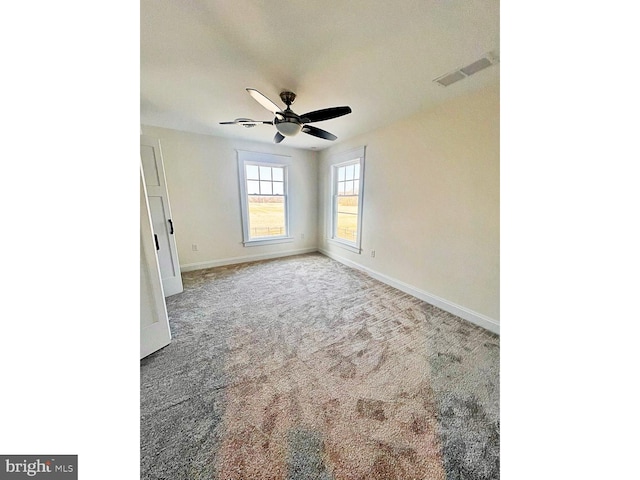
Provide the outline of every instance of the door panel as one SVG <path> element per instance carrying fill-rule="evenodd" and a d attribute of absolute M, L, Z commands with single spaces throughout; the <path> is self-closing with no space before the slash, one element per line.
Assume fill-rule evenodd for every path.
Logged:
<path fill-rule="evenodd" d="M 170 231 L 168 225 L 164 220 L 167 216 L 162 197 L 149 196 L 148 199 L 151 215 L 153 222 L 153 232 L 157 235 L 159 248 L 156 252 L 158 256 L 161 274 L 163 281 L 169 280 L 176 276 L 180 276 L 179 266 L 175 265 L 170 251 L 171 247 L 170 240 Z"/>
<path fill-rule="evenodd" d="M 145 182 L 147 188 L 155 186 L 161 186 L 158 169 L 158 161 L 155 154 L 155 149 L 153 146 L 141 144 L 141 158 L 144 172 Z"/>
<path fill-rule="evenodd" d="M 140 174 L 140 358 L 143 358 L 169 344 L 171 340 L 171 336 L 163 290 L 153 236 L 150 214 L 141 169 Z"/>
<path fill-rule="evenodd" d="M 141 148 L 140 152 L 145 184 L 154 233 L 157 237 L 159 249 L 157 254 L 161 272 L 164 295 L 169 296 L 182 292 L 183 288 L 176 244 L 174 226 L 172 219 L 160 144 L 157 138 L 141 135 Z"/>

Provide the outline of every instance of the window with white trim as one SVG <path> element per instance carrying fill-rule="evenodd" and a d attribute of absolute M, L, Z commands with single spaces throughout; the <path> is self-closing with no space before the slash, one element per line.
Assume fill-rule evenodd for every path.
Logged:
<path fill-rule="evenodd" d="M 238 151 L 238 160 L 240 184 L 243 227 L 243 242 L 245 246 L 261 245 L 294 241 L 289 234 L 288 170 L 290 163 L 290 157 L 252 152 Z"/>
<path fill-rule="evenodd" d="M 330 238 L 333 242 L 357 253 L 361 253 L 362 211 L 363 206 L 362 197 L 364 182 L 364 158 L 365 148 L 361 147 L 335 156 L 331 160 L 331 180 L 332 196 Z"/>

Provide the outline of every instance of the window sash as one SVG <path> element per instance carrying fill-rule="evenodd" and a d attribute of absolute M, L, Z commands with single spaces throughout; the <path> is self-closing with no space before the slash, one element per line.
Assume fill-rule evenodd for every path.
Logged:
<path fill-rule="evenodd" d="M 253 240 L 269 238 L 287 237 L 286 224 L 286 204 L 284 195 L 248 195 L 248 219 L 249 239 Z"/>
<path fill-rule="evenodd" d="M 243 245 L 248 246 L 287 242 L 294 241 L 290 234 L 289 215 L 288 170 L 291 164 L 290 157 L 278 155 L 257 153 L 238 150 L 238 169 L 240 177 L 241 203 L 243 234 Z"/>
<path fill-rule="evenodd" d="M 357 253 L 361 253 L 362 221 L 362 191 L 364 180 L 364 146 L 334 157 L 331 166 L 332 204 L 330 222 L 329 240 Z M 350 209 L 346 202 L 353 202 Z"/>
<path fill-rule="evenodd" d="M 256 162 L 244 161 L 247 186 L 247 227 L 248 241 L 283 238 L 288 238 L 287 205 L 285 190 L 285 166 L 265 164 Z M 273 199 L 282 198 L 282 202 L 258 202 L 257 199 Z M 256 171 L 257 166 L 257 180 L 248 180 L 249 175 Z M 274 193 L 274 184 L 279 184 L 278 188 L 282 193 Z M 272 205 L 282 204 L 281 219 L 279 210 Z M 277 176 L 283 180 L 278 182 L 272 179 Z M 272 218 L 275 213 L 278 218 L 267 219 L 270 215 Z M 264 203 L 263 207 L 258 207 L 257 203 Z M 250 181 L 253 187 L 250 191 Z M 252 211 L 253 206 L 256 211 Z M 275 176 L 274 171 L 278 172 Z"/>

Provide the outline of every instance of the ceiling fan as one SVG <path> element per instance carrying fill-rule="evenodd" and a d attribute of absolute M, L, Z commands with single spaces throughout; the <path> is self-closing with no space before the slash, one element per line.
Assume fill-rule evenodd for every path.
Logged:
<path fill-rule="evenodd" d="M 339 117 L 353 112 L 349 106 L 334 107 L 313 111 L 302 115 L 298 115 L 291 110 L 290 106 L 294 101 L 296 97 L 295 93 L 288 91 L 282 91 L 280 95 L 281 100 L 288 106 L 284 111 L 268 98 L 257 90 L 252 88 L 246 88 L 247 92 L 260 104 L 275 115 L 274 121 L 257 121 L 246 118 L 238 118 L 230 122 L 220 122 L 220 124 L 238 124 L 250 129 L 260 124 L 266 124 L 275 125 L 277 131 L 274 138 L 274 143 L 279 143 L 287 136 L 295 136 L 301 131 L 310 135 L 332 141 L 337 139 L 336 136 L 324 130 L 307 124 Z"/>

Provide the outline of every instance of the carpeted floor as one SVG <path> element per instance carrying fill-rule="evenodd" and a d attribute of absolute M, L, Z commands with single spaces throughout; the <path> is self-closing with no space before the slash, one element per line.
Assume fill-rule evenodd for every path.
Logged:
<path fill-rule="evenodd" d="M 403 479 L 463 480 L 499 479 L 499 337 L 319 254 L 306 255 L 183 273 L 185 292 L 166 299 L 174 341 L 141 362 L 141 479 L 287 479 L 384 480 Z"/>

